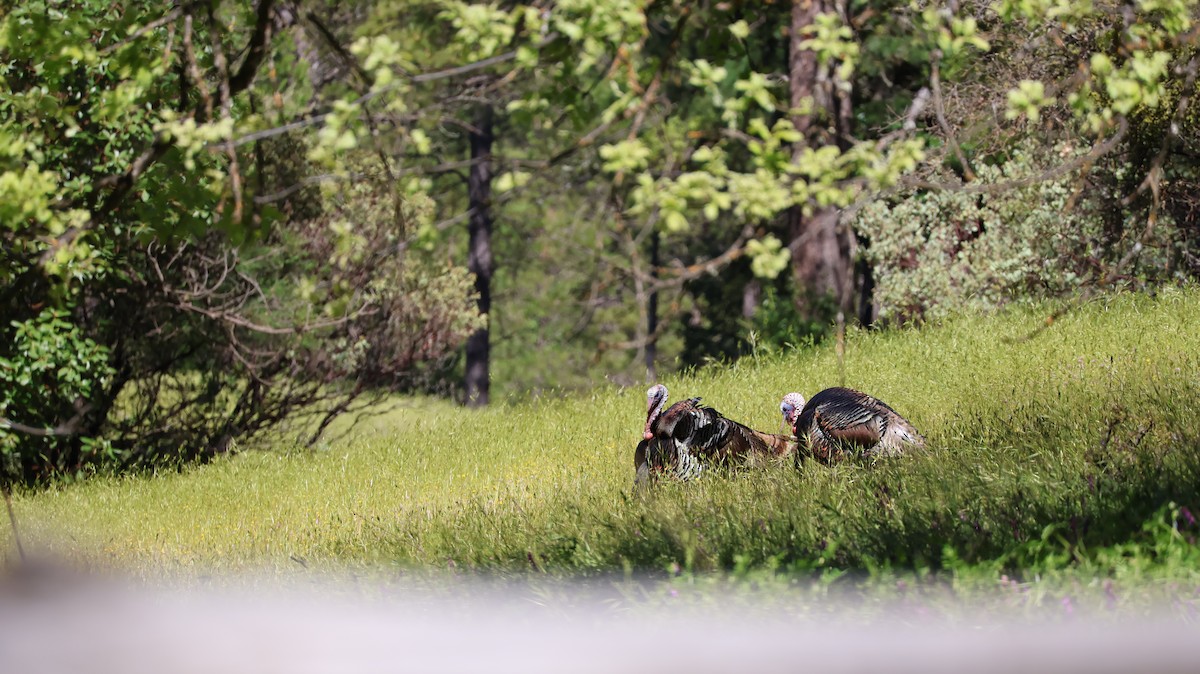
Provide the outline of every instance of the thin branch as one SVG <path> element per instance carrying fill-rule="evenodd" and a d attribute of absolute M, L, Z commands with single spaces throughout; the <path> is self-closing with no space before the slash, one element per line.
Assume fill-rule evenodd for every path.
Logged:
<path fill-rule="evenodd" d="M 16 547 L 18 552 L 18 557 L 22 563 L 27 562 L 19 531 L 17 520 L 12 502 L 11 489 L 6 480 L 2 487 L 4 497 Z"/>
<path fill-rule="evenodd" d="M 478 128 L 471 124 L 466 122 L 449 116 L 444 115 L 438 118 L 438 123 L 457 127 L 469 134 L 479 135 L 481 132 Z"/>
<path fill-rule="evenodd" d="M 333 34 L 319 19 L 314 13 L 310 12 L 305 16 L 316 28 L 326 43 L 337 55 L 342 62 L 357 74 L 358 78 L 361 82 L 359 86 L 351 86 L 361 95 L 367 94 L 374 83 L 374 77 L 362 67 L 354 56 L 345 49 Z M 364 102 L 364 119 L 370 132 L 370 138 L 381 165 L 390 183 L 395 181 L 391 159 L 388 153 L 383 150 L 379 143 L 379 131 L 375 118 Z"/>
<path fill-rule="evenodd" d="M 922 87 L 914 97 L 904 116 L 904 120 L 899 128 L 881 136 L 877 142 L 875 147 L 877 151 L 881 151 L 898 138 L 904 136 L 909 136 L 915 132 L 917 120 L 923 115 L 931 97 L 931 90 L 927 87 Z"/>
<path fill-rule="evenodd" d="M 404 171 L 408 174 L 432 174 L 458 171 L 465 168 L 469 168 L 492 160 L 490 156 L 488 157 L 477 157 L 471 159 L 447 162 L 433 166 L 427 167 L 418 167 Z"/>
<path fill-rule="evenodd" d="M 433 228 L 438 231 L 443 231 L 470 218 L 474 213 L 476 209 L 472 208 L 433 224 Z"/>
<path fill-rule="evenodd" d="M 739 258 L 744 252 L 745 243 L 754 235 L 753 226 L 747 225 L 732 244 L 721 254 L 702 262 L 689 265 L 677 265 L 660 267 L 658 272 L 669 277 L 662 280 L 658 287 L 663 288 L 674 286 L 682 282 L 715 272 L 724 266 Z"/>
<path fill-rule="evenodd" d="M 919 180 L 903 181 L 906 186 L 947 191 L 955 191 L 971 194 L 982 193 L 993 194 L 1033 185 L 1068 174 L 1094 161 L 1116 148 L 1128 131 L 1128 122 L 1123 116 L 1119 121 L 1117 131 L 1102 143 L 1095 146 L 1086 154 L 1047 170 L 1035 176 L 998 183 L 982 185 L 971 185 L 927 182 Z"/>
<path fill-rule="evenodd" d="M 205 105 L 205 118 L 209 120 L 212 116 L 213 105 L 207 84 L 200 70 L 193 43 L 194 25 L 194 18 L 190 11 L 184 17 L 184 33 L 182 42 L 187 62 L 189 75 L 197 88 Z"/>
<path fill-rule="evenodd" d="M 91 222 L 95 222 L 103 214 L 111 212 L 128 193 L 138 179 L 173 146 L 162 135 L 159 138 L 137 158 L 126 172 L 120 175 L 109 176 L 97 182 L 98 188 L 112 187 L 112 190 L 97 210 L 93 212 L 88 224 L 68 228 L 64 233 L 53 240 L 51 245 L 41 256 L 40 262 L 43 266 L 51 260 L 59 248 L 72 242 L 85 232 L 89 227 Z"/>
<path fill-rule="evenodd" d="M 254 203 L 263 205 L 284 199 L 301 190 L 312 185 L 331 182 L 362 179 L 366 174 L 353 173 L 349 174 L 322 174 L 305 177 L 294 184 L 267 195 L 254 196 Z"/>
<path fill-rule="evenodd" d="M 288 123 L 283 125 L 246 134 L 235 139 L 210 144 L 208 148 L 216 148 L 231 145 L 235 147 L 282 135 L 294 130 L 323 123 L 330 113 L 321 113 L 307 118 Z"/>
<path fill-rule="evenodd" d="M 313 11 L 305 12 L 305 18 L 313 25 L 324 40 L 344 64 L 351 68 L 368 88 L 372 83 L 373 78 L 341 44 L 333 34 L 317 16 Z"/>
<path fill-rule="evenodd" d="M 964 155 L 946 118 L 942 98 L 939 73 L 940 50 L 935 50 L 932 56 L 930 83 L 934 102 L 935 114 L 947 141 L 963 169 L 967 182 L 975 181 L 975 173 Z"/>
<path fill-rule="evenodd" d="M 100 56 L 107 56 L 118 49 L 139 39 L 146 34 L 175 20 L 181 15 L 183 7 L 177 6 L 163 16 L 147 24 L 130 35 L 126 38 L 99 51 Z"/>
<path fill-rule="evenodd" d="M 64 425 L 60 425 L 52 428 L 42 428 L 30 426 L 14 421 L 8 419 L 4 417 L 0 417 L 0 428 L 17 431 L 29 435 L 40 437 L 52 437 L 73 435 L 74 431 L 68 428 Z"/>
<path fill-rule="evenodd" d="M 419 83 L 443 79 L 469 73 L 512 60 L 517 56 L 516 50 L 454 68 L 415 75 L 409 81 Z M 251 133 L 229 141 L 233 145 L 237 146 L 284 134 L 297 129 L 323 123 L 329 113 L 322 113 L 301 120 L 297 120 L 280 126 Z M 403 86 L 404 82 L 400 82 L 363 94 L 352 102 L 353 105 L 361 105 L 387 93 L 394 91 Z M 557 38 L 557 34 L 551 34 L 538 44 L 538 48 L 545 46 Z M 213 143 L 214 147 L 224 146 L 225 142 Z"/>
<path fill-rule="evenodd" d="M 7 429 L 38 437 L 59 437 L 72 436 L 78 434 L 80 424 L 86 415 L 94 409 L 94 404 L 77 404 L 76 415 L 67 421 L 52 427 L 37 427 L 28 425 L 0 416 L 0 429 Z"/>
<path fill-rule="evenodd" d="M 465 65 L 434 72 L 415 75 L 410 79 L 414 82 L 421 83 L 455 77 L 480 70 L 515 59 L 517 55 L 517 49 L 505 53 Z M 559 35 L 555 33 L 550 33 L 535 46 L 539 49 L 543 48 L 558 39 Z"/>
<path fill-rule="evenodd" d="M 246 50 L 247 54 L 237 72 L 230 81 L 230 87 L 231 93 L 236 94 L 247 88 L 252 82 L 262 61 L 266 55 L 268 46 L 271 36 L 271 16 L 274 0 L 260 0 L 256 16 L 255 28 Z"/>
<path fill-rule="evenodd" d="M 177 308 L 196 313 L 214 320 L 222 321 L 232 326 L 240 327 L 255 332 L 272 335 L 285 335 L 296 334 L 341 325 L 361 317 L 375 312 L 369 309 L 369 305 L 362 307 L 352 314 L 336 319 L 299 326 L 282 328 L 256 323 L 239 315 L 223 310 L 210 310 L 185 301 L 178 301 L 171 305 Z"/>

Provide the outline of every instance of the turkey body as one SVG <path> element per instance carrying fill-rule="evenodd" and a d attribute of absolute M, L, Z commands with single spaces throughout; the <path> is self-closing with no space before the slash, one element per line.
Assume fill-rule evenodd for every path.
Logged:
<path fill-rule="evenodd" d="M 912 424 L 884 402 L 865 393 L 844 387 L 835 387 L 822 390 L 801 406 L 800 394 L 788 394 L 780 405 L 785 419 L 790 424 L 801 449 L 797 453 L 797 461 L 808 455 L 826 462 L 842 457 L 847 450 L 862 450 L 867 454 L 879 456 L 896 456 L 911 448 L 924 448 L 925 440 Z"/>
<path fill-rule="evenodd" d="M 648 416 L 643 440 L 635 452 L 636 484 L 640 484 L 652 474 L 666 473 L 683 480 L 695 478 L 703 471 L 706 464 L 731 465 L 741 464 L 754 457 L 783 456 L 793 449 L 794 443 L 786 436 L 762 433 L 723 416 L 713 408 L 702 405 L 698 397 L 677 402 L 662 412 L 667 395 L 665 386 L 657 385 L 648 391 Z"/>

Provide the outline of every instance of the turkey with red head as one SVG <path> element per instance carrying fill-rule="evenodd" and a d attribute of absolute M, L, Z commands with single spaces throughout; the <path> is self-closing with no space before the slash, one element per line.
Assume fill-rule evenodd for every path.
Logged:
<path fill-rule="evenodd" d="M 925 440 L 912 424 L 881 400 L 856 390 L 842 387 L 832 387 L 819 392 L 806 402 L 799 393 L 790 393 L 784 396 L 780 408 L 785 424 L 793 431 L 798 443 L 797 462 L 806 455 L 826 462 L 838 458 L 847 450 L 860 449 L 869 455 L 892 456 L 900 454 L 909 448 L 924 448 Z"/>
<path fill-rule="evenodd" d="M 666 387 L 659 383 L 647 391 L 647 417 L 642 440 L 635 452 L 636 484 L 641 484 L 653 473 L 667 473 L 685 481 L 701 474 L 704 467 L 701 461 L 722 464 L 741 463 L 754 456 L 783 456 L 793 447 L 792 441 L 788 437 L 760 432 L 725 417 L 714 409 L 700 404 L 700 398 L 696 397 L 677 402 L 664 410 L 668 393 Z"/>

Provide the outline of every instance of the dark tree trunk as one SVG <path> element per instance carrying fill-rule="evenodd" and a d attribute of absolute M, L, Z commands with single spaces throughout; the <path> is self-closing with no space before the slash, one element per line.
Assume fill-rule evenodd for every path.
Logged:
<path fill-rule="evenodd" d="M 490 287 L 494 269 L 491 241 L 492 219 L 490 209 L 490 192 L 492 175 L 491 154 L 493 141 L 492 126 L 493 111 L 489 105 L 481 105 L 477 111 L 474 123 L 475 131 L 470 134 L 470 156 L 472 163 L 468 178 L 468 196 L 470 208 L 468 270 L 475 275 L 475 288 L 479 295 L 478 310 L 485 315 L 485 324 L 468 338 L 466 349 L 465 391 L 467 404 L 475 407 L 488 405 L 490 381 L 489 369 L 490 347 L 489 339 Z"/>
<path fill-rule="evenodd" d="M 657 290 L 652 289 L 647 300 L 647 340 L 644 350 L 644 355 L 647 377 L 647 381 L 651 383 L 657 379 L 656 367 L 657 345 L 656 332 L 658 328 L 658 294 Z M 655 229 L 651 234 L 650 251 L 650 275 L 653 280 L 658 280 L 658 268 L 660 264 L 660 233 Z"/>
<path fill-rule="evenodd" d="M 798 205 L 788 212 L 788 232 L 794 277 L 797 288 L 796 300 L 801 314 L 813 318 L 822 318 L 820 300 L 830 297 L 841 311 L 852 313 L 855 298 L 853 276 L 854 238 L 848 227 L 841 226 L 839 209 L 833 208 L 816 208 L 806 217 Z M 849 94 L 833 87 L 832 72 L 823 78 L 815 52 L 799 47 L 806 37 L 803 31 L 821 13 L 837 11 L 844 14 L 843 9 L 835 0 L 793 0 L 790 33 L 789 84 L 792 109 L 803 109 L 806 98 L 812 100 L 810 114 L 792 116 L 793 125 L 804 137 L 794 148 L 795 157 L 806 147 L 836 143 L 845 149 L 852 117 Z"/>
<path fill-rule="evenodd" d="M 789 75 L 790 101 L 792 109 L 801 109 L 805 98 L 812 97 L 814 104 L 813 111 L 807 115 L 794 115 L 792 120 L 797 131 L 807 138 L 814 123 L 819 117 L 818 110 L 822 107 L 818 87 L 818 61 L 814 51 L 801 48 L 801 43 L 805 40 L 804 29 L 813 24 L 816 16 L 824 11 L 825 0 L 793 0 L 791 16 L 789 56 Z"/>
<path fill-rule="evenodd" d="M 878 315 L 878 310 L 873 297 L 875 286 L 873 268 L 867 260 L 860 258 L 856 265 L 859 282 L 859 296 L 858 319 L 860 324 L 865 327 L 871 327 L 875 322 Z"/>

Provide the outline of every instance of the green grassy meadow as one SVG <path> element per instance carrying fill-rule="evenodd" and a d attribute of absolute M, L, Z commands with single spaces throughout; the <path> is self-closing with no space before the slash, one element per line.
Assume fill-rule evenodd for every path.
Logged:
<path fill-rule="evenodd" d="M 767 465 L 709 475 L 694 484 L 660 484 L 648 498 L 632 494 L 632 455 L 645 417 L 644 389 L 599 388 L 589 395 L 468 411 L 443 403 L 417 402 L 365 420 L 313 451 L 284 440 L 178 473 L 94 479 L 16 496 L 26 549 L 143 576 L 251 571 L 286 574 L 343 569 L 473 569 L 504 573 L 542 572 L 572 576 L 674 569 L 686 572 L 766 570 L 797 576 L 819 570 L 857 570 L 879 575 L 974 568 L 1018 578 L 1069 569 L 1107 578 L 1156 567 L 1200 583 L 1191 514 L 1200 503 L 1200 293 L 1191 289 L 1093 299 L 1027 340 L 1053 310 L 1047 305 L 1016 306 L 996 316 L 963 316 L 921 329 L 849 333 L 842 381 L 833 345 L 755 357 L 666 380 L 673 401 L 696 394 L 726 415 L 767 431 L 779 429 L 778 399 L 792 389 L 807 395 L 841 382 L 881 397 L 913 422 L 929 439 L 928 451 L 896 459 L 825 466 Z M 12 550 L 8 527 L 1 544 Z"/>

